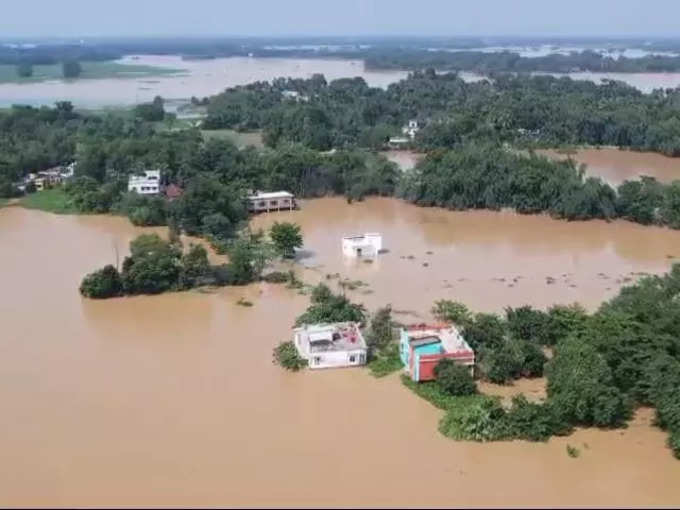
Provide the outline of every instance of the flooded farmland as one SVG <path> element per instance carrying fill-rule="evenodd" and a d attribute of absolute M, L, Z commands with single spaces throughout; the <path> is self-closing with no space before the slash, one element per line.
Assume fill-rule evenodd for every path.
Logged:
<path fill-rule="evenodd" d="M 0 400 L 3 404 L 0 445 L 4 461 L 0 471 L 0 502 L 4 506 L 552 506 L 674 506 L 680 501 L 680 465 L 665 446 L 666 434 L 651 426 L 652 412 L 642 408 L 628 429 L 615 431 L 585 430 L 544 443 L 511 442 L 484 444 L 450 441 L 436 431 L 441 412 L 404 389 L 395 376 L 376 381 L 363 369 L 290 374 L 271 364 L 271 347 L 289 336 L 294 318 L 307 306 L 307 298 L 283 287 L 264 283 L 237 288 L 96 301 L 81 300 L 76 288 L 84 273 L 115 260 L 115 246 L 124 255 L 128 241 L 145 229 L 133 227 L 124 218 L 105 216 L 58 216 L 12 207 L 0 209 L 0 319 Z M 433 299 L 460 299 L 476 310 L 498 310 L 507 305 L 581 301 L 591 309 L 639 272 L 664 272 L 680 249 L 680 233 L 621 222 L 569 223 L 505 213 L 477 212 L 455 213 L 437 209 L 423 209 L 391 199 L 372 199 L 350 205 L 334 198 L 304 202 L 302 210 L 257 216 L 252 223 L 258 228 L 286 218 L 302 225 L 306 245 L 298 275 L 311 283 L 335 272 L 366 283 L 351 294 L 372 309 L 390 302 L 395 309 L 426 317 Z M 340 251 L 340 235 L 374 230 L 382 232 L 387 252 L 371 264 L 343 261 Z M 574 460 L 565 453 L 566 444 L 578 446 L 582 455 Z M 255 303 L 250 309 L 235 304 L 241 296 Z"/>

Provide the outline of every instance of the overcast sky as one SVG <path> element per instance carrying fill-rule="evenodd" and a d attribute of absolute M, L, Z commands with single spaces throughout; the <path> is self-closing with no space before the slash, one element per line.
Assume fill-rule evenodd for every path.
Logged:
<path fill-rule="evenodd" d="M 0 20 L 0 38 L 23 36 L 210 35 L 526 35 L 680 35 L 680 0 L 101 0 L 4 0 Z"/>

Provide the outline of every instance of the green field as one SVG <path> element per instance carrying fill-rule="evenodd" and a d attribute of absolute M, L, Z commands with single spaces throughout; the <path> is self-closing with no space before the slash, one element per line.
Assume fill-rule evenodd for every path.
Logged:
<path fill-rule="evenodd" d="M 257 148 L 263 148 L 264 145 L 261 132 L 257 131 L 251 132 L 239 132 L 227 129 L 222 129 L 218 130 L 202 130 L 201 132 L 205 140 L 208 140 L 213 138 L 226 139 L 231 141 L 240 148 L 251 145 Z"/>
<path fill-rule="evenodd" d="M 24 197 L 19 201 L 19 205 L 29 209 L 35 209 L 58 214 L 77 214 L 78 212 L 62 188 L 55 188 L 29 194 Z"/>
<path fill-rule="evenodd" d="M 144 65 L 122 64 L 111 61 L 103 62 L 81 62 L 82 74 L 77 79 L 157 77 L 166 75 L 179 74 L 186 71 L 183 70 Z M 30 83 L 48 80 L 63 79 L 61 63 L 53 65 L 39 65 L 33 66 L 33 76 L 26 78 L 18 77 L 15 65 L 0 65 L 0 83 Z"/>
<path fill-rule="evenodd" d="M 1 208 L 8 204 L 9 200 L 9 199 L 4 198 L 0 198 L 0 208 Z"/>

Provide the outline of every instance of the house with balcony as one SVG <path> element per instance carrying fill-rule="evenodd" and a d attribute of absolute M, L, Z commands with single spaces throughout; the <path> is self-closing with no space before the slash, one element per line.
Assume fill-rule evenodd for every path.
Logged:
<path fill-rule="evenodd" d="M 268 192 L 262 192 L 258 191 L 248 196 L 248 210 L 253 213 L 274 211 L 281 210 L 292 210 L 297 208 L 297 204 L 294 195 L 291 193 L 286 191 Z"/>
<path fill-rule="evenodd" d="M 128 183 L 128 191 L 137 193 L 143 195 L 158 195 L 161 191 L 161 186 L 160 182 L 161 178 L 161 174 L 160 170 L 147 170 L 140 174 L 134 174 L 129 176 Z"/>
<path fill-rule="evenodd" d="M 400 356 L 405 370 L 414 382 L 435 380 L 434 369 L 439 361 L 443 359 L 451 359 L 458 364 L 469 368 L 471 375 L 473 375 L 475 362 L 475 354 L 473 350 L 468 344 L 455 326 L 448 324 L 416 324 L 400 329 Z"/>
<path fill-rule="evenodd" d="M 362 334 L 358 323 L 352 322 L 342 322 L 338 323 L 305 325 L 294 329 L 294 337 L 293 342 L 300 356 L 308 361 L 309 368 L 314 369 L 347 367 L 365 365 L 367 358 L 367 346 Z"/>

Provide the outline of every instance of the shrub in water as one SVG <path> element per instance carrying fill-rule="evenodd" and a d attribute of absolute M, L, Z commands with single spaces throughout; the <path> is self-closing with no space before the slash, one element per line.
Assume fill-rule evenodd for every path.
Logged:
<path fill-rule="evenodd" d="M 292 341 L 288 341 L 286 342 L 281 342 L 278 346 L 274 348 L 273 355 L 273 363 L 291 371 L 297 371 L 307 366 L 307 361 L 300 357 Z"/>

